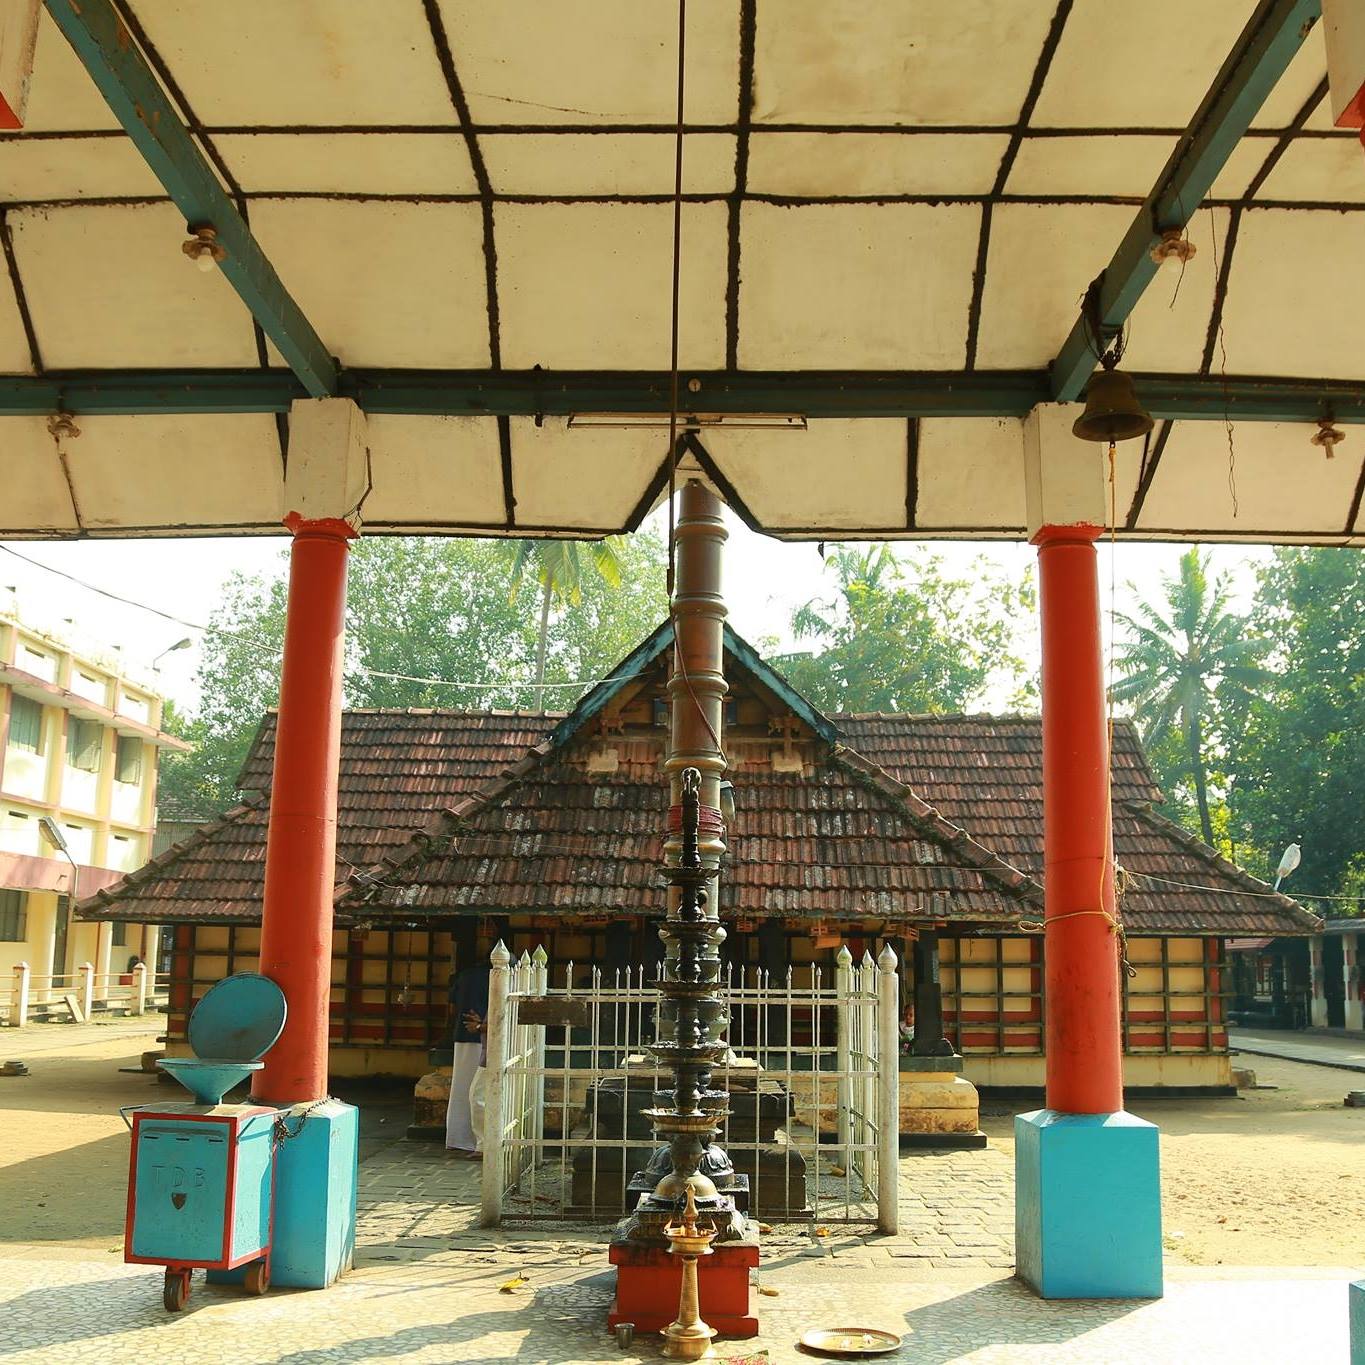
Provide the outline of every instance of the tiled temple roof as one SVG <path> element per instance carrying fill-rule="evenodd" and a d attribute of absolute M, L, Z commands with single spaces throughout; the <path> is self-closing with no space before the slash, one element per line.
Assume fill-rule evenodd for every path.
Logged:
<path fill-rule="evenodd" d="M 339 920 L 404 919 L 505 912 L 654 913 L 663 906 L 658 873 L 666 794 L 654 751 L 626 742 L 616 771 L 595 775 L 581 761 L 589 733 L 558 714 L 379 709 L 346 712 L 343 723 L 336 883 Z M 820 715 L 813 762 L 804 773 L 781 773 L 759 763 L 736 774 L 738 807 L 722 889 L 722 912 L 729 915 L 937 921 L 1001 925 L 1040 918 L 1042 867 L 1041 723 L 1037 717 Z M 1221 936 L 1310 933 L 1317 919 L 1149 809 L 1160 797 L 1131 722 L 1114 726 L 1115 848 L 1126 874 L 1122 913 L 1131 932 Z M 239 780 L 250 799 L 82 905 L 83 917 L 156 922 L 253 922 L 259 920 L 275 717 L 263 721 Z M 770 692 L 787 685 L 727 638 L 731 668 L 751 669 Z"/>

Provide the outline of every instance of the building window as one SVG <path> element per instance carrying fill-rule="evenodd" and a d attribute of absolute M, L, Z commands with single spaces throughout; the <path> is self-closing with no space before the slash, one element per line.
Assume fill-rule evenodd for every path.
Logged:
<path fill-rule="evenodd" d="M 67 745 L 67 761 L 71 767 L 90 772 L 97 772 L 99 768 L 103 734 L 101 725 L 95 721 L 79 719 L 73 716 L 68 718 Z"/>
<path fill-rule="evenodd" d="M 26 938 L 26 893 L 13 889 L 0 889 L 0 941 L 23 942 Z"/>
<path fill-rule="evenodd" d="M 117 738 L 115 777 L 120 783 L 135 784 L 141 780 L 142 766 L 143 743 L 137 736 L 121 736 Z"/>
<path fill-rule="evenodd" d="M 116 947 L 127 946 L 127 923 L 123 921 L 114 921 L 112 925 L 111 946 Z"/>
<path fill-rule="evenodd" d="M 36 753 L 42 752 L 42 730 L 43 706 L 29 698 L 16 694 L 11 694 L 10 725 L 8 742 L 11 747 Z"/>

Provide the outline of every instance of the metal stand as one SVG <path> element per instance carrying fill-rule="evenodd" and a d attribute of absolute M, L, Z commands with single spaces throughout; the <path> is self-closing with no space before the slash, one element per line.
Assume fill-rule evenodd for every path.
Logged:
<path fill-rule="evenodd" d="M 661 996 L 659 1041 L 649 1049 L 657 1061 L 673 1070 L 673 1090 L 655 1092 L 655 1107 L 645 1111 L 659 1138 L 667 1138 L 670 1170 L 635 1209 L 624 1233 L 629 1240 L 664 1244 L 665 1226 L 688 1197 L 714 1223 L 716 1240 L 744 1237 L 746 1225 L 731 1196 L 721 1193 L 715 1179 L 699 1170 L 705 1156 L 711 1170 L 732 1178 L 733 1169 L 722 1149 L 711 1142 L 728 1113 L 728 1090 L 711 1088 L 713 1066 L 724 1056 L 728 1045 L 718 1040 L 727 1010 L 720 994 L 722 926 L 707 911 L 707 884 L 714 875 L 699 855 L 699 830 L 704 816 L 719 829 L 721 813 L 700 808 L 700 771 L 690 767 L 683 772 L 680 819 L 682 843 L 678 865 L 665 867 L 664 876 L 677 891 L 676 904 L 660 932 L 667 950 L 657 986 Z"/>

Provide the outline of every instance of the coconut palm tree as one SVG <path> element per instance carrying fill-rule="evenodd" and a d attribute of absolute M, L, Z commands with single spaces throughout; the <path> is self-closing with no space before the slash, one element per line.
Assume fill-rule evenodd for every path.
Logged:
<path fill-rule="evenodd" d="M 575 605 L 582 602 L 582 584 L 585 570 L 591 568 L 613 588 L 620 586 L 621 568 L 618 550 L 621 537 L 608 537 L 594 541 L 578 541 L 558 539 L 513 540 L 503 543 L 511 578 L 511 596 L 514 600 L 527 579 L 532 577 L 541 589 L 541 606 L 536 661 L 537 707 L 545 711 L 543 685 L 545 678 L 549 623 L 554 605 L 559 601 Z"/>
<path fill-rule="evenodd" d="M 1214 838 L 1208 802 L 1205 739 L 1215 698 L 1220 701 L 1249 700 L 1272 676 L 1259 664 L 1266 645 L 1248 633 L 1248 620 L 1228 610 L 1229 593 L 1221 581 L 1208 582 L 1206 557 L 1193 547 L 1181 557 L 1177 576 L 1162 575 L 1163 603 L 1140 602 L 1135 616 L 1117 615 L 1129 638 L 1117 646 L 1115 661 L 1122 678 L 1113 685 L 1114 700 L 1132 705 L 1148 747 L 1156 747 L 1174 730 L 1181 735 L 1195 791 L 1203 839 L 1212 846 Z"/>

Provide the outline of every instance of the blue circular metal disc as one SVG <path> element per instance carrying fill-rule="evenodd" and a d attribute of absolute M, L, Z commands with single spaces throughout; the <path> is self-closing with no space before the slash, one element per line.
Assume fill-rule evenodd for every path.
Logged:
<path fill-rule="evenodd" d="M 274 1045 L 283 1031 L 287 1010 L 284 994 L 275 982 L 258 973 L 244 972 L 228 977 L 213 985 L 192 1011 L 188 1026 L 188 1040 L 196 1057 L 207 1060 L 245 1062 L 258 1060 Z"/>

